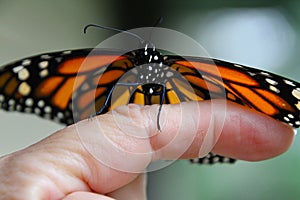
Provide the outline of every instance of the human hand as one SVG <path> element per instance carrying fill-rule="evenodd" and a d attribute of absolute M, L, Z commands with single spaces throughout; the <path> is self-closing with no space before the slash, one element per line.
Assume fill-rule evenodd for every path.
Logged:
<path fill-rule="evenodd" d="M 88 200 L 131 199 L 146 199 L 145 180 L 142 173 L 151 161 L 161 159 L 167 160 L 179 158 L 195 158 L 203 155 L 211 150 L 215 153 L 242 160 L 257 161 L 274 157 L 286 151 L 292 142 L 294 134 L 291 127 L 264 115 L 228 102 L 224 125 L 220 116 L 221 113 L 211 111 L 209 101 L 202 102 L 191 102 L 178 105 L 163 105 L 161 120 L 163 124 L 161 132 L 157 132 L 156 117 L 158 109 L 157 105 L 149 106 L 132 105 L 120 107 L 113 112 L 98 116 L 92 119 L 85 120 L 61 130 L 47 138 L 25 149 L 0 158 L 0 199 L 26 199 L 35 200 L 48 199 L 52 200 L 61 199 L 68 200 L 83 199 Z M 130 157 L 120 156 L 113 150 L 114 146 L 110 148 L 100 141 L 103 135 L 110 139 L 121 150 L 132 154 L 136 152 L 141 153 L 140 159 L 130 160 Z M 123 163 L 123 166 L 110 166 L 103 162 L 101 155 L 105 161 L 109 158 L 117 163 Z M 210 135 L 214 136 L 215 132 L 206 130 L 221 130 L 221 137 L 207 137 Z M 90 151 L 103 152 L 95 157 Z M 213 119 L 213 129 L 209 129 L 210 119 Z M 118 168 L 127 170 L 119 171 Z M 209 140 L 204 138 L 214 138 Z"/>

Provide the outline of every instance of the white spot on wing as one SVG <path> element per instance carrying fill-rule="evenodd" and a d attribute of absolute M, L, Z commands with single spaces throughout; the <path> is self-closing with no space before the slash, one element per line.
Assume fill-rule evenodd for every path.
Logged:
<path fill-rule="evenodd" d="M 31 60 L 30 59 L 26 59 L 22 61 L 22 65 L 25 66 L 30 65 L 31 64 Z"/>
<path fill-rule="evenodd" d="M 285 83 L 292 86 L 296 86 L 292 81 L 288 80 L 284 80 Z"/>
<path fill-rule="evenodd" d="M 300 109 L 300 102 L 299 102 L 296 104 L 295 105 L 298 109 L 299 111 Z"/>
<path fill-rule="evenodd" d="M 41 111 L 40 109 L 36 107 L 35 109 L 34 107 L 34 113 L 38 115 L 42 112 Z"/>
<path fill-rule="evenodd" d="M 288 122 L 291 120 L 287 117 L 284 117 L 283 119 Z"/>
<path fill-rule="evenodd" d="M 300 91 L 296 89 L 295 88 L 292 92 L 292 94 L 295 98 L 300 99 Z"/>
<path fill-rule="evenodd" d="M 49 63 L 48 61 L 43 61 L 38 64 L 39 66 L 39 68 L 44 69 L 48 67 Z"/>
<path fill-rule="evenodd" d="M 269 78 L 264 79 L 270 84 L 273 85 L 277 85 L 278 83 L 278 82 Z"/>
<path fill-rule="evenodd" d="M 5 98 L 4 95 L 0 94 L 0 102 L 4 102 Z"/>
<path fill-rule="evenodd" d="M 61 119 L 65 117 L 64 116 L 62 112 L 58 112 L 57 114 L 57 118 Z"/>
<path fill-rule="evenodd" d="M 22 106 L 19 104 L 17 105 L 16 106 L 16 111 L 21 111 L 22 110 Z"/>
<path fill-rule="evenodd" d="M 28 98 L 27 100 L 26 98 L 25 105 L 29 107 L 33 106 L 34 102 L 32 98 Z"/>
<path fill-rule="evenodd" d="M 8 105 L 11 106 L 15 105 L 15 100 L 14 99 L 10 99 L 8 102 Z"/>
<path fill-rule="evenodd" d="M 41 71 L 40 72 L 39 74 L 41 78 L 43 78 L 47 76 L 49 74 L 48 69 L 45 69 Z"/>
<path fill-rule="evenodd" d="M 43 100 L 39 100 L 37 104 L 39 106 L 37 107 L 43 108 L 45 106 L 45 102 Z"/>
<path fill-rule="evenodd" d="M 239 68 L 243 68 L 241 65 L 235 64 L 234 65 L 234 66 Z"/>
<path fill-rule="evenodd" d="M 255 76 L 256 74 L 257 73 L 250 72 L 246 72 L 251 76 Z"/>
<path fill-rule="evenodd" d="M 44 106 L 44 112 L 47 113 L 51 113 L 52 110 L 50 106 L 46 106 L 45 108 Z"/>
<path fill-rule="evenodd" d="M 15 67 L 11 70 L 15 73 L 17 73 L 25 67 L 21 65 Z"/>
<path fill-rule="evenodd" d="M 277 93 L 280 93 L 280 90 L 277 88 L 271 85 L 270 84 L 269 89 Z"/>
<path fill-rule="evenodd" d="M 219 162 L 219 157 L 214 157 L 213 160 L 214 163 Z"/>
<path fill-rule="evenodd" d="M 29 83 L 23 82 L 19 85 L 18 90 L 18 91 L 21 95 L 25 96 L 29 95 L 30 91 L 31 93 L 31 87 L 27 84 Z"/>
<path fill-rule="evenodd" d="M 265 72 L 260 72 L 260 74 L 261 74 L 268 77 L 272 77 L 269 73 Z"/>
<path fill-rule="evenodd" d="M 71 52 L 73 51 L 70 50 L 62 52 L 62 54 L 67 55 L 67 54 L 71 54 Z"/>
<path fill-rule="evenodd" d="M 44 59 L 50 59 L 52 57 L 46 54 L 43 55 L 41 55 L 41 58 Z"/>
<path fill-rule="evenodd" d="M 20 81 L 21 79 L 23 81 L 28 79 L 30 75 L 29 71 L 25 68 L 21 69 L 18 73 L 18 77 Z"/>

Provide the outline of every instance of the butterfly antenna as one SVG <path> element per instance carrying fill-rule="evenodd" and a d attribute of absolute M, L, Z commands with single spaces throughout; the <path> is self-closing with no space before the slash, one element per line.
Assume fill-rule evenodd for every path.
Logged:
<path fill-rule="evenodd" d="M 155 23 L 154 23 L 153 27 L 157 27 L 158 25 L 162 23 L 163 19 L 163 17 L 159 17 Z"/>
<path fill-rule="evenodd" d="M 128 31 L 115 28 L 111 27 L 104 26 L 102 25 L 93 24 L 89 24 L 85 26 L 83 30 L 84 34 L 86 34 L 88 28 L 91 27 L 95 27 L 104 29 L 112 31 L 115 31 L 121 33 L 125 33 L 132 36 L 136 38 L 142 43 L 144 43 L 144 40 L 139 36 L 138 35 Z"/>

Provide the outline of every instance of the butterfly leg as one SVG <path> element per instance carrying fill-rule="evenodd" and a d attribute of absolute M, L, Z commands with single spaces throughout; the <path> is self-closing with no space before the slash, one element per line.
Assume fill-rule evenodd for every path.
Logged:
<path fill-rule="evenodd" d="M 157 127 L 159 132 L 161 131 L 160 120 L 160 116 L 162 107 L 165 97 L 166 90 L 166 86 L 164 85 L 162 85 L 162 94 L 161 96 L 159 108 L 157 116 Z"/>
<path fill-rule="evenodd" d="M 108 107 L 109 102 L 111 99 L 112 94 L 116 86 L 136 86 L 141 84 L 139 83 L 116 83 L 110 90 L 104 103 L 104 104 L 99 111 L 96 112 L 95 116 L 98 115 L 102 114 L 104 110 L 104 109 Z"/>
<path fill-rule="evenodd" d="M 93 116 L 99 115 L 103 113 L 104 109 L 108 107 L 108 103 L 112 95 L 113 91 L 115 87 L 116 86 L 112 86 L 112 87 L 109 92 L 103 106 L 102 106 L 100 110 L 96 112 Z"/>

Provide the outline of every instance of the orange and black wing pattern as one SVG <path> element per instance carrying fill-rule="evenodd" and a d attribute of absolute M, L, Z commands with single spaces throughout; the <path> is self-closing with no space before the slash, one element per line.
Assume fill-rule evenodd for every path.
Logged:
<path fill-rule="evenodd" d="M 95 108 L 92 109 L 90 105 L 96 99 L 99 101 L 98 106 L 104 102 L 116 81 L 132 64 L 128 61 L 126 57 L 120 56 L 115 52 L 97 51 L 93 51 L 90 49 L 79 49 L 81 50 L 66 51 L 43 54 L 23 59 L 5 66 L 0 71 L 0 108 L 10 111 L 16 111 L 35 114 L 48 119 L 68 125 L 74 123 L 74 119 L 83 119 L 92 115 Z M 80 98 L 72 98 L 75 94 L 80 95 Z M 101 81 L 98 80 L 101 74 Z M 104 70 L 109 66 L 109 70 Z"/>
<path fill-rule="evenodd" d="M 170 67 L 176 69 L 190 83 L 192 88 L 198 93 L 207 94 L 209 91 L 210 96 L 204 94 L 204 99 L 211 98 L 222 98 L 222 91 L 225 91 L 225 96 L 227 100 L 249 107 L 288 124 L 297 129 L 300 125 L 300 84 L 297 82 L 275 74 L 261 70 L 214 59 L 187 57 L 183 60 L 181 57 L 169 57 Z"/>

